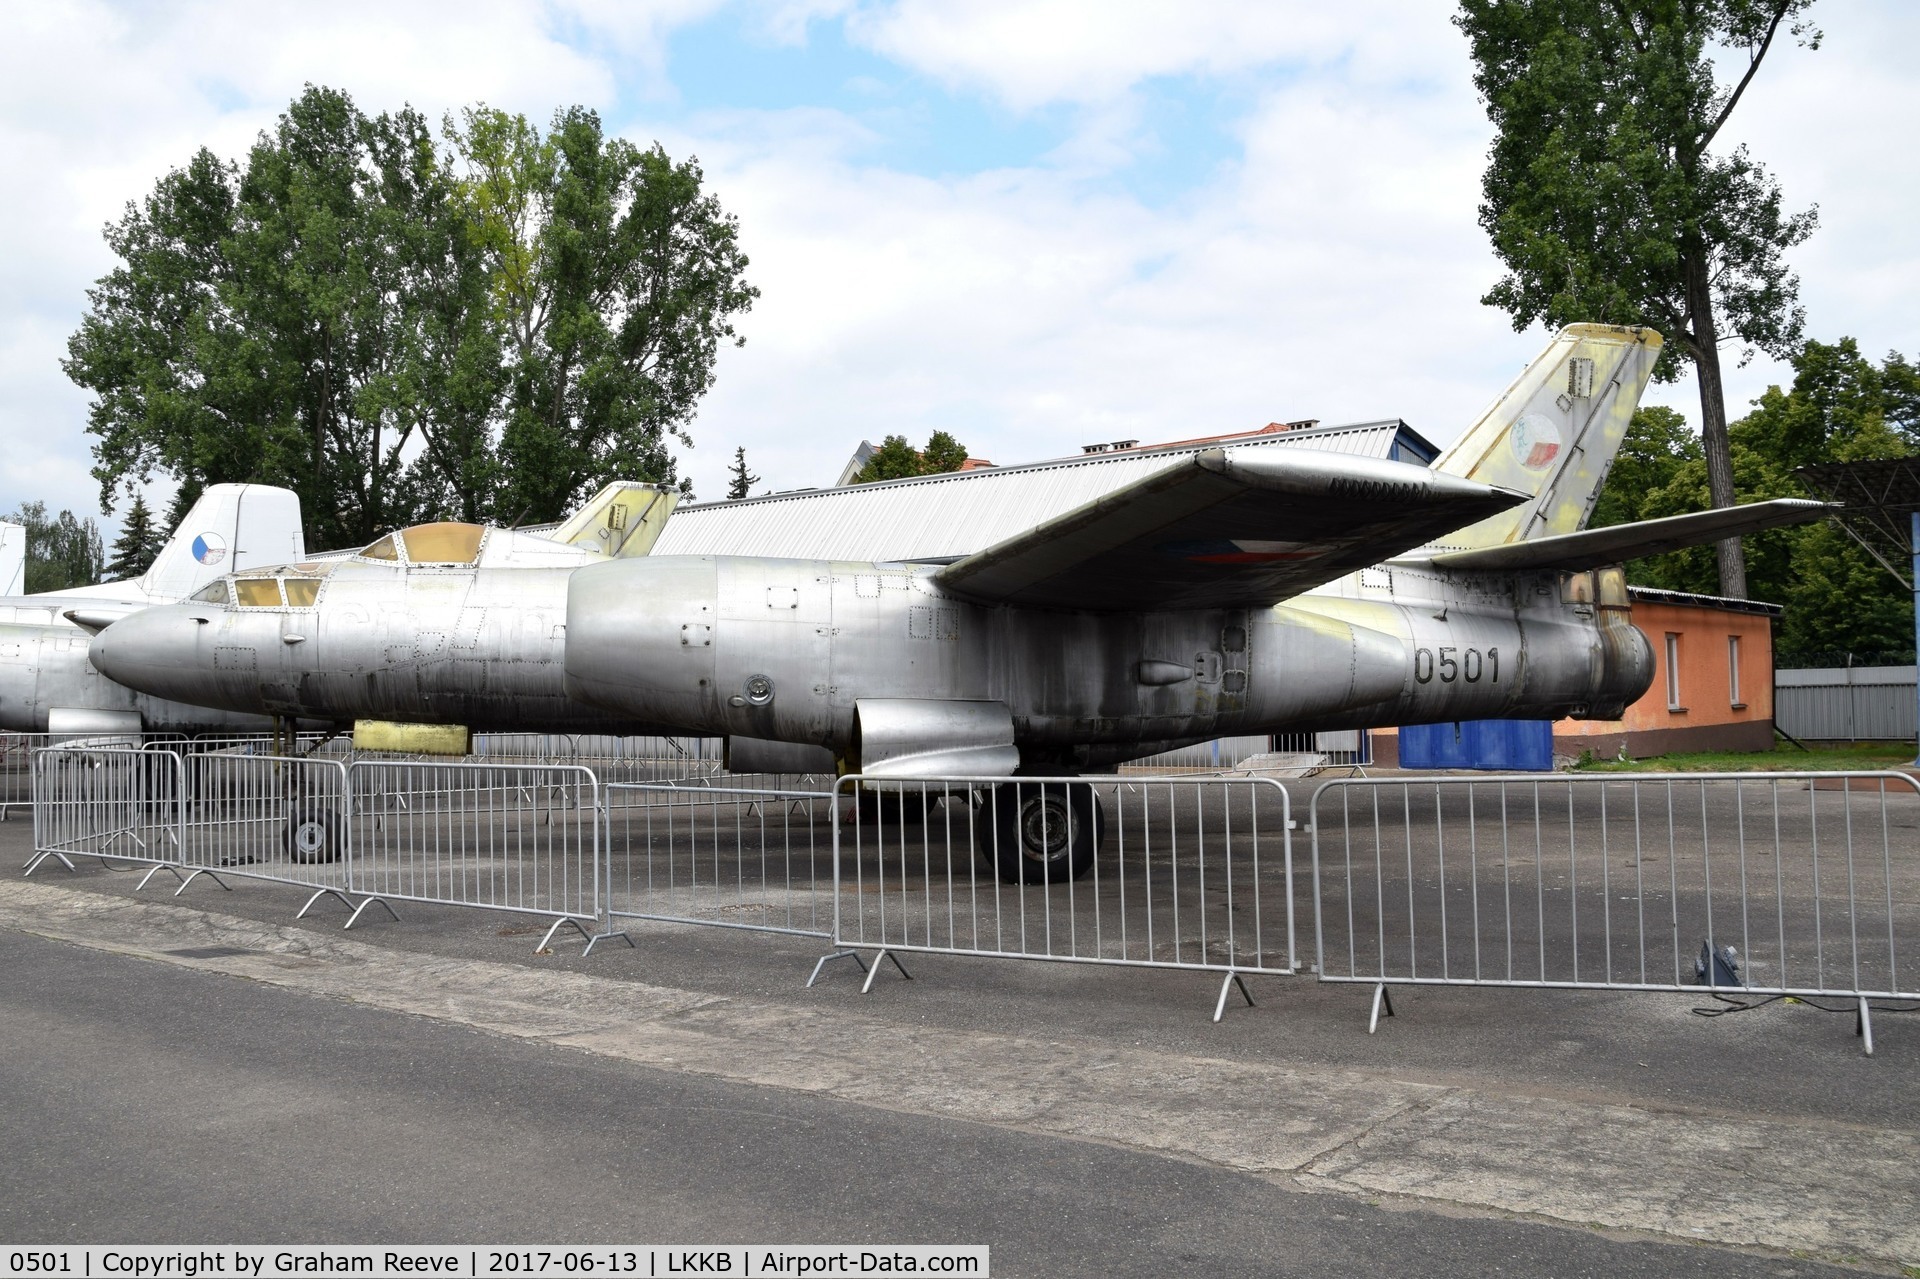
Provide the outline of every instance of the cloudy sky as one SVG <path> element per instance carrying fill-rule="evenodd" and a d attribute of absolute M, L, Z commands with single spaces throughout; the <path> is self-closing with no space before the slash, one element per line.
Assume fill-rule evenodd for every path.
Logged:
<path fill-rule="evenodd" d="M 0 45 L 0 153 L 8 178 L 0 236 L 0 511 L 27 499 L 96 511 L 84 397 L 57 367 L 92 282 L 112 265 L 99 229 L 202 143 L 237 158 L 307 81 L 345 88 L 370 112 L 409 102 L 432 115 L 480 100 L 545 121 L 557 106 L 584 102 L 627 137 L 700 158 L 712 188 L 738 217 L 762 299 L 743 323 L 747 346 L 726 352 L 682 463 L 703 497 L 718 497 L 736 444 L 768 488 L 829 484 L 860 439 L 945 429 L 995 462 L 1033 461 L 1113 438 L 1167 440 L 1309 416 L 1332 422 L 1396 416 L 1448 443 L 1542 344 L 1476 300 L 1499 275 L 1475 218 L 1489 131 L 1473 94 L 1466 48 L 1439 0 L 1374 0 L 1356 5 L 1056 0 L 558 0 L 548 3 L 67 3 L 9 6 Z M 1821 230 L 1794 255 L 1814 337 L 1856 336 L 1870 353 L 1920 353 L 1920 224 L 1908 133 L 1919 114 L 1920 5 L 1839 0 L 1815 11 L 1828 39 L 1819 51 L 1777 47 L 1731 129 L 1779 175 L 1792 206 L 1820 205 Z M 1783 372 L 1760 358 L 1729 378 L 1735 411 Z M 1652 393 L 1697 418 L 1690 381 Z"/>

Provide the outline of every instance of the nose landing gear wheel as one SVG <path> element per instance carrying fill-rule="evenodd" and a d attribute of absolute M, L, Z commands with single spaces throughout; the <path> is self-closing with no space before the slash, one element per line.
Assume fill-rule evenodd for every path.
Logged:
<path fill-rule="evenodd" d="M 998 785 L 988 798 L 989 819 L 978 831 L 980 853 L 993 863 L 1000 879 L 1010 883 L 1043 884 L 1080 878 L 1091 868 L 1104 836 L 1104 813 L 1090 785 L 1071 783 L 1009 783 Z"/>

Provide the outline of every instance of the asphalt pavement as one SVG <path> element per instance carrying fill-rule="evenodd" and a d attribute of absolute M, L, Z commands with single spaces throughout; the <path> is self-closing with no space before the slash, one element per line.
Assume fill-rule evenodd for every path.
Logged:
<path fill-rule="evenodd" d="M 915 956 L 912 983 L 888 975 L 863 999 L 849 968 L 802 987 L 819 941 L 666 925 L 636 929 L 637 948 L 531 954 L 539 930 L 515 918 L 420 905 L 342 936 L 338 917 L 289 923 L 305 894 L 275 884 L 195 885 L 182 900 L 87 861 L 0 882 L 1 1239 L 24 1242 L 986 1242 L 997 1274 L 1817 1274 L 1830 1262 L 1895 1272 L 1915 1258 L 1918 1033 L 1896 1014 L 1878 1020 L 1879 1054 L 1861 1057 L 1848 1019 L 1786 1004 L 1711 1021 L 1692 1015 L 1693 997 L 1457 990 L 1405 991 L 1380 1035 L 1366 1035 L 1366 990 L 1277 977 L 1253 983 L 1259 1005 L 1210 1024 L 1215 982 L 1207 976 Z M 0 824 L 0 859 L 25 860 L 27 823 Z"/>
<path fill-rule="evenodd" d="M 1279 1187 L 1257 1177 L 1092 1143 L 685 1075 L 267 986 L 0 931 L 6 1034 L 0 1053 L 0 1126 L 8 1156 L 0 1205 L 0 1238 L 21 1241 L 264 1242 L 988 1242 L 996 1275 L 1338 1275 L 1342 1274 L 1815 1275 L 1828 1268 L 1694 1246 L 1619 1240 L 1540 1224 L 1399 1210 Z"/>

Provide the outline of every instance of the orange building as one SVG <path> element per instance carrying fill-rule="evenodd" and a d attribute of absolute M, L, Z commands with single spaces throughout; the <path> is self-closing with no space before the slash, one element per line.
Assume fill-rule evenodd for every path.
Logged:
<path fill-rule="evenodd" d="M 1656 673 L 1650 690 L 1627 709 L 1623 719 L 1610 721 L 1564 720 L 1554 724 L 1555 756 L 1577 757 L 1588 751 L 1607 758 L 1625 753 L 1636 758 L 1682 751 L 1764 751 L 1772 748 L 1774 736 L 1772 621 L 1784 611 L 1778 605 L 1631 587 L 1632 619 L 1652 643 Z"/>
<path fill-rule="evenodd" d="M 1600 757 L 1645 757 L 1682 751 L 1761 751 L 1771 749 L 1774 737 L 1772 621 L 1784 611 L 1774 604 L 1629 587 L 1633 623 L 1645 633 L 1654 651 L 1655 671 L 1652 687 L 1617 720 L 1560 720 L 1553 725 L 1553 753 L 1556 758 L 1577 758 L 1589 752 Z M 1387 768 L 1399 765 L 1397 729 L 1381 729 L 1371 732 L 1372 761 Z"/>

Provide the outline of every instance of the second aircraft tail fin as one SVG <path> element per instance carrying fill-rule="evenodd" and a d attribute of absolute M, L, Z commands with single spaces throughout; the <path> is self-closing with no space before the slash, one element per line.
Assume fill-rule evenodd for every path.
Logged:
<path fill-rule="evenodd" d="M 230 571 L 295 562 L 305 556 L 299 497 L 288 489 L 256 484 L 217 484 L 208 486 L 164 546 L 145 574 L 134 583 L 143 594 L 157 603 L 184 600 L 216 578 Z"/>
<path fill-rule="evenodd" d="M 646 555 L 658 539 L 670 514 L 676 508 L 680 493 L 664 486 L 617 480 L 606 486 L 545 537 L 614 558 Z"/>

